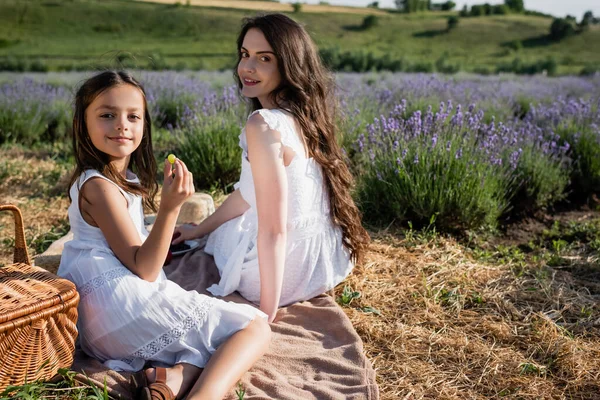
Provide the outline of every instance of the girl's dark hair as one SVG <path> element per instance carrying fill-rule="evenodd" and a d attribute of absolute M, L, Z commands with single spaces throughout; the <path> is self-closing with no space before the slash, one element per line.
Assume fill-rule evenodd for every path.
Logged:
<path fill-rule="evenodd" d="M 77 91 L 75 98 L 75 111 L 73 121 L 73 134 L 72 139 L 73 149 L 76 161 L 76 167 L 70 181 L 69 188 L 73 185 L 84 171 L 91 169 L 97 170 L 124 190 L 130 193 L 143 196 L 145 208 L 153 211 L 157 210 L 154 199 L 159 187 L 155 179 L 157 165 L 153 153 L 151 135 L 151 122 L 144 89 L 140 83 L 127 72 L 123 71 L 104 71 L 86 80 Z M 85 117 L 86 108 L 102 93 L 113 87 L 124 84 L 131 85 L 142 92 L 144 100 L 144 124 L 142 141 L 138 147 L 131 155 L 128 167 L 138 176 L 140 183 L 131 183 L 124 179 L 109 162 L 108 155 L 94 147 L 88 132 Z"/>
<path fill-rule="evenodd" d="M 335 120 L 334 79 L 323 65 L 312 40 L 304 28 L 292 19 L 282 14 L 274 13 L 244 19 L 242 28 L 237 40 L 238 64 L 241 59 L 241 49 L 246 33 L 253 28 L 259 29 L 274 50 L 282 80 L 280 85 L 270 95 L 270 99 L 277 107 L 286 109 L 294 115 L 300 126 L 310 156 L 322 167 L 326 189 L 328 193 L 333 222 L 341 227 L 344 246 L 350 251 L 353 261 L 361 261 L 370 240 L 368 234 L 361 224 L 361 215 L 351 196 L 353 180 L 341 148 L 336 139 Z M 251 98 L 250 105 L 252 111 L 262 108 L 258 98 Z M 234 75 L 241 91 L 243 85 L 235 68 Z"/>

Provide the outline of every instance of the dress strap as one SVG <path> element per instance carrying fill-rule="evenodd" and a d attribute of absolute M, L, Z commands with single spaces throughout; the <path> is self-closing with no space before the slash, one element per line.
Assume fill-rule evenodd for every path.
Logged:
<path fill-rule="evenodd" d="M 292 120 L 283 110 L 277 109 L 259 109 L 250 114 L 249 118 L 258 113 L 264 120 L 271 130 L 274 130 L 279 132 L 281 136 L 281 141 L 284 146 L 292 148 L 300 158 L 304 158 L 306 153 L 302 142 L 297 132 Z"/>
<path fill-rule="evenodd" d="M 116 186 L 121 193 L 125 198 L 129 208 L 133 203 L 133 195 L 127 192 L 114 182 L 102 174 L 98 171 L 93 169 L 88 169 L 83 172 L 75 183 L 71 189 L 71 199 L 78 199 L 80 190 L 84 183 L 91 179 L 91 178 L 98 177 L 107 181 L 111 183 Z M 135 182 L 135 180 L 132 181 Z"/>

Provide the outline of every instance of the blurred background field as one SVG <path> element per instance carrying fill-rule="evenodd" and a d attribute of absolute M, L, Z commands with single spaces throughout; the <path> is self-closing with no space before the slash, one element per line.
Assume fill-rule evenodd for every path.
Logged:
<path fill-rule="evenodd" d="M 600 392 L 600 82 L 600 30 L 595 17 L 567 22 L 573 30 L 558 41 L 550 37 L 550 27 L 558 18 L 531 12 L 511 12 L 505 15 L 461 16 L 462 10 L 401 13 L 396 10 L 301 5 L 299 13 L 289 4 L 270 2 L 275 7 L 288 7 L 292 17 L 306 24 L 335 73 L 338 108 L 338 137 L 355 178 L 354 196 L 373 241 L 365 260 L 335 293 L 365 344 L 365 351 L 376 369 L 383 399 L 436 398 L 597 399 Z M 100 68 L 130 68 L 145 86 L 153 120 L 153 140 L 157 160 L 175 152 L 192 169 L 197 188 L 212 194 L 218 204 L 233 188 L 241 170 L 238 137 L 248 111 L 234 84 L 231 69 L 235 61 L 235 38 L 242 16 L 254 14 L 244 1 L 223 1 L 221 7 L 207 6 L 208 1 L 157 3 L 112 0 L 0 1 L 0 148 L 0 203 L 15 203 L 24 211 L 27 241 L 33 254 L 39 254 L 69 230 L 67 184 L 73 161 L 70 148 L 73 94 L 80 83 Z M 11 216 L 0 215 L 0 265 L 10 262 L 13 243 Z M 40 398 L 48 387 L 38 384 L 34 398 Z M 458 17 L 458 23 L 450 28 L 451 17 Z"/>
<path fill-rule="evenodd" d="M 257 11 L 238 8 L 222 8 L 230 3 L 243 7 L 244 2 L 250 6 L 261 2 L 221 1 L 222 7 L 194 6 L 205 2 L 162 2 L 158 3 L 121 0 L 35 0 L 6 0 L 0 3 L 0 70 L 88 70 L 104 66 L 151 69 L 177 69 L 212 70 L 229 69 L 235 61 L 235 38 L 242 18 Z M 293 14 L 296 19 L 306 25 L 325 57 L 335 69 L 363 72 L 375 69 L 410 72 L 462 72 L 495 73 L 499 71 L 525 73 L 546 71 L 550 74 L 575 74 L 594 72 L 600 63 L 600 26 L 591 23 L 579 33 L 557 40 L 549 38 L 553 17 L 520 13 L 459 17 L 459 11 L 436 11 L 405 14 L 370 8 L 349 8 L 306 5 L 302 11 Z M 448 20 L 452 15 L 458 19 L 451 28 Z M 574 32 L 577 28 L 578 20 L 569 22 Z M 286 7 L 292 11 L 290 4 L 271 3 Z"/>

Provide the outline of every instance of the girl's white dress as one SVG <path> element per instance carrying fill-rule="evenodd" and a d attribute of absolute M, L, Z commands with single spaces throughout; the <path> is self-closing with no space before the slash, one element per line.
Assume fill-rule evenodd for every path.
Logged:
<path fill-rule="evenodd" d="M 306 158 L 304 146 L 296 130 L 294 120 L 290 114 L 280 109 L 263 109 L 253 112 L 250 116 L 259 113 L 271 129 L 280 132 L 282 144 L 293 149 L 296 154 L 292 161 L 286 168 L 288 183 L 287 242 L 282 292 L 279 307 L 310 299 L 331 289 L 344 280 L 353 268 L 349 253 L 343 245 L 341 229 L 331 221 L 329 200 L 324 183 L 321 166 L 312 158 Z M 260 278 L 257 248 L 257 226 L 256 199 L 251 167 L 247 157 L 248 153 L 245 129 L 241 131 L 239 144 L 242 149 L 242 164 L 240 180 L 235 186 L 250 207 L 244 214 L 226 222 L 210 234 L 204 251 L 213 255 L 221 276 L 221 281 L 207 290 L 218 296 L 225 296 L 237 290 L 244 298 L 258 304 L 260 300 Z"/>
<path fill-rule="evenodd" d="M 101 230 L 88 224 L 82 217 L 79 208 L 79 189 L 89 178 L 98 177 L 113 182 L 94 170 L 87 170 L 70 189 L 71 203 L 68 212 L 70 224 L 74 235 L 73 240 L 66 243 L 62 255 L 58 275 L 74 282 L 80 295 L 78 327 L 81 348 L 88 354 L 98 359 L 111 369 L 125 371 L 136 371 L 142 369 L 147 361 L 156 366 L 170 366 L 183 361 L 203 368 L 210 357 L 223 342 L 236 332 L 242 329 L 257 316 L 266 317 L 264 313 L 248 305 L 241 305 L 212 298 L 193 291 L 187 291 L 167 279 L 163 270 L 155 282 L 145 281 L 134 274 L 120 262 L 110 248 Z M 149 234 L 144 226 L 142 198 L 119 189 L 128 202 L 128 211 L 143 242 Z M 138 183 L 137 177 L 129 172 L 128 180 Z"/>

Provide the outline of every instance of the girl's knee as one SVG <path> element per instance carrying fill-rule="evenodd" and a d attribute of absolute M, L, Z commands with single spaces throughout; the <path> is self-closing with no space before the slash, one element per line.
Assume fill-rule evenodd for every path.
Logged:
<path fill-rule="evenodd" d="M 246 327 L 246 330 L 254 336 L 258 340 L 262 342 L 266 343 L 270 342 L 271 338 L 271 329 L 267 320 L 263 318 L 257 317 Z"/>

